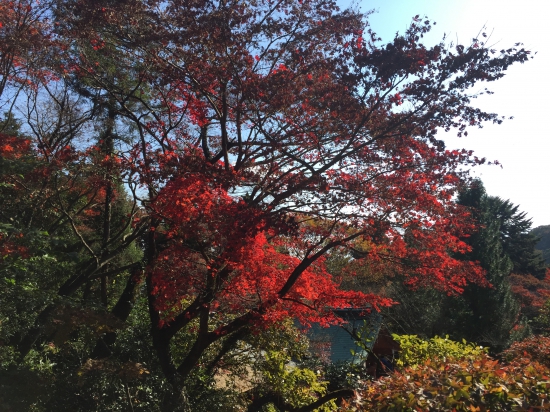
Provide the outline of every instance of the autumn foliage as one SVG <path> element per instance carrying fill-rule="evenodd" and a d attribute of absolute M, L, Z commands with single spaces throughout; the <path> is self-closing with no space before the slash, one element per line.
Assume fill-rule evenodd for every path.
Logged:
<path fill-rule="evenodd" d="M 369 28 L 366 16 L 353 10 L 340 10 L 334 2 L 289 0 L 244 2 L 168 1 L 95 1 L 63 0 L 48 2 L 0 2 L 0 68 L 2 103 L 23 96 L 29 107 L 22 121 L 23 138 L 0 134 L 0 154 L 11 162 L 1 173 L 14 223 L 30 233 L 31 228 L 70 239 L 56 260 L 72 265 L 55 284 L 56 297 L 87 301 L 97 287 L 102 307 L 124 322 L 130 316 L 134 294 L 141 290 L 146 296 L 152 345 L 165 377 L 180 394 L 188 377 L 203 365 L 205 352 L 214 351 L 214 363 L 220 362 L 232 338 L 248 331 L 265 329 L 292 315 L 303 323 L 338 323 L 333 308 L 387 306 L 393 302 L 373 294 L 339 289 L 340 280 L 327 271 L 326 259 L 336 253 L 352 255 L 358 242 L 369 265 L 402 275 L 411 288 L 430 286 L 455 295 L 469 283 L 487 284 L 477 263 L 458 258 L 470 249 L 463 240 L 474 228 L 467 211 L 452 200 L 468 176 L 462 167 L 485 163 L 468 150 L 448 150 L 436 136 L 437 131 L 456 129 L 459 134 L 486 121 L 500 123 L 502 118 L 473 107 L 471 87 L 498 79 L 511 64 L 527 61 L 530 52 L 520 47 L 496 52 L 477 39 L 466 45 L 442 44 L 427 46 L 421 40 L 433 23 L 416 16 L 408 29 L 384 45 Z M 11 336 L 11 343 L 23 357 L 46 337 L 44 331 L 59 303 L 53 297 L 41 306 L 35 321 L 25 324 L 24 333 Z M 108 332 L 91 352 L 93 358 L 105 358 L 116 340 L 116 333 Z M 193 342 L 174 353 L 173 341 L 185 333 Z M 23 159 L 30 150 L 32 161 Z"/>
<path fill-rule="evenodd" d="M 358 406 L 353 410 L 378 411 L 400 411 L 404 410 L 439 411 L 517 411 L 548 410 L 547 399 L 550 386 L 548 375 L 550 371 L 546 365 L 522 356 L 508 362 L 502 363 L 482 353 L 474 359 L 460 358 L 442 360 L 438 358 L 427 360 L 423 363 L 405 368 L 375 382 L 367 384 L 358 401 Z"/>
<path fill-rule="evenodd" d="M 510 277 L 510 281 L 512 285 L 512 291 L 517 297 L 522 306 L 524 312 L 531 315 L 541 309 L 549 298 L 550 296 L 550 275 L 547 269 L 547 273 L 544 279 L 539 279 L 531 275 L 520 275 L 512 274 Z"/>

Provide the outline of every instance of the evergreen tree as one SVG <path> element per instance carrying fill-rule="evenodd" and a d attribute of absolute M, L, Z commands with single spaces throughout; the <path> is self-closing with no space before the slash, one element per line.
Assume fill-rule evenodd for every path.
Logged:
<path fill-rule="evenodd" d="M 531 223 L 524 212 L 518 212 L 518 207 L 509 201 L 488 195 L 481 181 L 477 180 L 460 193 L 456 202 L 469 210 L 478 230 L 463 240 L 472 248 L 470 252 L 459 257 L 466 260 L 478 261 L 486 272 L 486 279 L 492 286 L 487 287 L 471 284 L 466 286 L 463 294 L 459 296 L 447 296 L 433 289 L 411 292 L 396 282 L 389 291 L 391 297 L 399 301 L 400 305 L 388 309 L 388 314 L 397 328 L 403 332 L 427 336 L 448 335 L 457 340 L 465 339 L 490 347 L 496 352 L 502 350 L 514 338 L 512 330 L 521 320 L 520 307 L 512 292 L 509 277 L 511 273 L 523 275 L 532 274 L 540 278 L 544 273 L 544 264 L 534 249 L 537 238 L 529 233 Z"/>
<path fill-rule="evenodd" d="M 22 137 L 0 134 L 0 382 L 25 382 L 24 394 L 43 383 L 44 394 L 18 410 L 92 410 L 173 411 L 228 410 L 233 399 L 213 384 L 216 370 L 226 369 L 234 348 L 249 353 L 247 334 L 279 328 L 289 316 L 303 323 L 339 323 L 333 309 L 370 304 L 375 309 L 392 303 L 383 296 L 342 289 L 324 263 L 331 251 L 364 256 L 375 274 L 382 264 L 404 275 L 411 286 L 429 285 L 455 293 L 466 281 L 482 282 L 482 268 L 452 256 L 463 246 L 459 236 L 468 229 L 453 198 L 463 179 L 462 169 L 481 162 L 467 150 L 446 151 L 434 133 L 455 128 L 460 136 L 467 127 L 503 119 L 472 106 L 468 89 L 498 79 L 512 63 L 528 61 L 529 51 L 515 46 L 496 55 L 481 42 L 454 47 L 443 41 L 428 48 L 419 39 L 431 29 L 431 21 L 415 18 L 408 29 L 383 45 L 358 11 L 337 9 L 335 2 L 259 2 L 93 1 L 61 0 L 42 2 L 25 0 L 0 3 L 0 37 L 9 48 L 0 48 L 0 105 L 20 109 Z M 312 410 L 341 395 L 299 381 L 293 386 L 318 399 L 284 401 L 287 385 L 275 393 L 273 380 L 259 383 L 270 390 L 254 392 L 254 401 L 243 400 L 236 408 L 254 410 L 270 407 L 288 410 Z M 257 376 L 280 376 L 280 383 L 291 383 L 283 368 L 270 368 Z M 232 368 L 236 375 L 246 369 L 244 361 Z M 258 353 L 271 355 L 263 344 Z M 1 392 L 15 393 L 13 386 Z M 215 394 L 228 402 L 216 402 Z"/>
<path fill-rule="evenodd" d="M 546 272 L 546 265 L 541 255 L 535 248 L 539 240 L 538 236 L 530 231 L 531 227 L 531 219 L 526 219 L 526 213 L 518 211 L 519 206 L 513 204 L 508 200 L 504 200 L 498 197 L 488 197 L 487 200 L 492 211 L 492 215 L 500 222 L 500 236 L 503 250 L 511 259 L 513 266 L 512 272 L 516 274 L 520 274 L 524 275 L 529 274 L 534 276 L 539 279 L 543 279 Z"/>
<path fill-rule="evenodd" d="M 543 260 L 535 249 L 538 238 L 530 233 L 531 221 L 526 218 L 526 213 L 518 211 L 519 207 L 507 200 L 487 195 L 481 181 L 477 180 L 459 195 L 458 203 L 469 208 L 479 227 L 478 231 L 466 240 L 473 250 L 464 257 L 479 262 L 486 271 L 491 288 L 482 288 L 476 285 L 469 285 L 462 296 L 449 299 L 446 315 L 453 319 L 452 335 L 490 346 L 495 352 L 502 349 L 510 342 L 520 336 L 513 336 L 518 333 L 528 333 L 528 329 L 522 328 L 523 332 L 513 332 L 513 327 L 521 322 L 521 318 L 519 305 L 512 292 L 509 277 L 511 273 L 522 275 L 532 275 L 540 279 L 544 277 L 545 267 Z"/>
<path fill-rule="evenodd" d="M 508 202 L 503 202 L 500 198 L 488 196 L 481 182 L 476 180 L 473 185 L 459 195 L 458 203 L 469 208 L 480 230 L 465 240 L 473 249 L 463 258 L 474 261 L 478 261 L 486 271 L 487 280 L 492 286 L 488 288 L 468 284 L 462 296 L 449 298 L 447 313 L 453 325 L 451 335 L 456 338 L 463 338 L 488 346 L 497 351 L 505 348 L 510 339 L 510 332 L 518 320 L 519 306 L 512 293 L 508 277 L 517 262 L 509 253 L 509 245 L 514 245 L 519 234 L 523 233 L 524 220 L 520 218 L 513 221 L 512 217 L 517 217 L 515 208 Z M 514 209 L 512 214 L 507 213 Z"/>

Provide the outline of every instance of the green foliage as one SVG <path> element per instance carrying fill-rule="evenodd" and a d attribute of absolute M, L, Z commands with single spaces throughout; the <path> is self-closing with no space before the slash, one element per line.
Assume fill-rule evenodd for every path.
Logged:
<path fill-rule="evenodd" d="M 391 307 L 383 309 L 383 315 L 394 331 L 404 334 L 415 334 L 424 337 L 433 336 L 439 334 L 443 335 L 450 332 L 445 328 L 450 319 L 444 319 L 444 306 L 448 298 L 444 293 L 433 288 L 423 288 L 413 291 L 403 283 L 406 279 L 400 278 L 396 278 L 387 289 L 387 292 L 390 297 L 400 303 Z"/>
<path fill-rule="evenodd" d="M 37 230 L 28 230 L 21 232 L 16 229 L 4 230 L 0 228 L 0 249 L 8 249 L 7 254 L 0 259 L 0 299 L 3 303 L 0 308 L 0 340 L 7 341 L 15 339 L 31 327 L 35 316 L 48 302 L 55 301 L 60 302 L 60 298 L 56 295 L 56 291 L 68 271 L 74 270 L 74 266 L 55 245 L 57 239 Z"/>
<path fill-rule="evenodd" d="M 328 387 L 329 391 L 333 391 L 347 388 L 358 389 L 362 385 L 364 381 L 373 378 L 368 375 L 364 364 L 359 364 L 355 362 L 336 362 L 325 366 L 324 373 L 324 377 L 328 382 Z"/>
<path fill-rule="evenodd" d="M 19 136 L 20 134 L 22 122 L 14 116 L 13 112 L 4 112 L 3 117 L 0 121 L 0 133 L 2 133 L 11 136 Z"/>
<path fill-rule="evenodd" d="M 116 322 L 106 311 L 68 307 L 55 313 L 52 318 L 61 322 L 62 327 L 50 330 L 52 341 L 36 349 L 32 349 L 22 362 L 15 364 L 16 355 L 11 353 L 11 363 L 2 365 L 0 384 L 6 389 L 5 406 L 20 410 L 41 412 L 70 410 L 87 411 L 124 411 L 129 410 L 147 412 L 161 412 L 164 399 L 173 389 L 164 379 L 152 351 L 146 315 L 146 302 L 142 300 L 137 302 L 135 309 L 127 325 Z M 118 338 L 109 358 L 93 360 L 89 356 L 97 339 L 106 328 L 118 330 Z M 20 395 L 31 392 L 32 396 Z"/>
<path fill-rule="evenodd" d="M 294 325 L 292 319 L 288 320 L 278 327 L 273 327 L 248 336 L 242 344 L 240 352 L 234 354 L 240 362 L 232 362 L 234 366 L 245 366 L 247 370 L 247 378 L 250 388 L 248 392 L 260 397 L 275 397 L 281 400 L 284 405 L 294 408 L 302 407 L 310 404 L 327 393 L 329 383 L 323 375 L 323 367 L 319 365 L 312 365 L 312 362 L 301 362 L 309 353 L 309 347 L 307 339 Z M 335 401 L 329 401 L 315 411 L 322 412 L 328 412 L 336 409 Z M 274 404 L 267 403 L 268 410 L 278 410 Z M 242 383 L 243 370 L 236 367 L 235 372 L 240 372 L 240 378 Z M 226 361 L 231 362 L 230 356 Z"/>
<path fill-rule="evenodd" d="M 519 205 L 515 205 L 508 200 L 504 200 L 498 197 L 489 196 L 486 200 L 488 202 L 493 218 L 499 222 L 500 241 L 503 247 L 503 251 L 510 259 L 513 265 L 512 272 L 518 274 L 530 274 L 540 279 L 544 278 L 546 270 L 546 266 L 540 254 L 535 249 L 539 239 L 536 235 L 530 232 L 531 226 L 531 220 L 526 217 L 526 212 L 519 212 Z"/>
<path fill-rule="evenodd" d="M 427 340 L 422 339 L 415 335 L 401 335 L 393 334 L 393 338 L 400 344 L 401 348 L 397 364 L 401 366 L 413 366 L 420 365 L 429 360 L 437 359 L 442 362 L 451 362 L 461 360 L 473 360 L 478 358 L 485 353 L 487 353 L 487 349 L 466 341 L 458 342 L 451 340 L 447 336 L 444 338 L 436 336 Z"/>
<path fill-rule="evenodd" d="M 486 271 L 486 276 L 492 287 L 482 287 L 475 285 L 468 285 L 460 297 L 450 298 L 446 308 L 445 315 L 451 318 L 452 332 L 448 332 L 452 337 L 477 342 L 489 347 L 498 352 L 505 348 L 510 343 L 510 332 L 518 320 L 520 308 L 512 293 L 508 278 L 514 267 L 525 264 L 513 250 L 513 245 L 522 244 L 522 236 L 531 224 L 522 214 L 518 214 L 516 208 L 507 201 L 487 195 L 481 181 L 477 181 L 460 195 L 458 203 L 469 208 L 478 226 L 477 231 L 465 241 L 472 247 L 472 251 L 466 255 L 465 259 L 478 261 Z M 531 252 L 535 251 L 531 245 Z"/>
<path fill-rule="evenodd" d="M 319 380 L 317 373 L 309 369 L 298 366 L 289 366 L 290 358 L 284 351 L 269 351 L 265 352 L 263 365 L 261 372 L 266 386 L 283 398 L 284 402 L 296 408 L 305 406 L 313 402 L 321 396 L 326 395 L 328 382 Z M 329 412 L 335 410 L 336 406 L 332 400 L 316 410 L 320 412 Z"/>

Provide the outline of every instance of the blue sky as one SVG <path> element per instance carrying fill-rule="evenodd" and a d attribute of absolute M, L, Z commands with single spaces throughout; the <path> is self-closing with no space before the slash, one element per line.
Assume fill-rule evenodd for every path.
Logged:
<path fill-rule="evenodd" d="M 484 31 L 492 36 L 488 44 L 494 44 L 497 49 L 507 48 L 520 41 L 527 49 L 537 53 L 534 59 L 525 64 L 512 68 L 504 78 L 488 87 L 496 94 L 478 99 L 473 103 L 482 109 L 515 118 L 500 125 L 486 125 L 483 129 L 471 128 L 468 137 L 456 138 L 456 133 L 442 134 L 441 138 L 446 141 L 447 147 L 472 149 L 480 157 L 499 161 L 503 166 L 485 166 L 476 168 L 472 173 L 482 179 L 489 194 L 509 199 L 532 219 L 533 227 L 550 224 L 550 138 L 547 124 L 550 120 L 548 72 L 550 68 L 550 14 L 541 0 L 524 0 L 520 2 L 506 2 L 494 0 L 363 0 L 358 6 L 364 11 L 373 9 L 377 12 L 370 17 L 371 26 L 385 42 L 390 41 L 397 31 L 403 32 L 414 15 L 426 16 L 437 23 L 424 44 L 428 45 L 436 43 L 446 34 L 449 40 L 467 45 L 485 25 Z"/>

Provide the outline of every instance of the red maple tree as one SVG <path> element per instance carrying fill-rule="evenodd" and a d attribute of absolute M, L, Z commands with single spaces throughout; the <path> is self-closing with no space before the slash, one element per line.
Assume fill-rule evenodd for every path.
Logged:
<path fill-rule="evenodd" d="M 512 291 L 520 303 L 522 308 L 522 312 L 530 319 L 538 315 L 538 313 L 543 307 L 550 297 L 550 272 L 547 268 L 545 278 L 541 280 L 529 274 L 512 274 L 509 276 Z"/>
<path fill-rule="evenodd" d="M 501 123 L 501 117 L 472 107 L 470 89 L 480 82 L 497 80 L 512 63 L 527 61 L 529 52 L 519 47 L 497 52 L 475 38 L 470 45 L 439 44 L 429 48 L 421 42 L 432 23 L 417 16 L 407 30 L 384 45 L 370 29 L 364 15 L 351 10 L 341 10 L 331 1 L 260 0 L 255 2 L 159 1 L 65 1 L 58 1 L 42 17 L 56 35 L 44 37 L 55 52 L 40 67 L 36 60 L 29 94 L 52 90 L 55 83 L 88 102 L 90 117 L 103 112 L 104 132 L 98 143 L 40 141 L 35 148 L 48 165 L 71 165 L 72 175 L 83 174 L 92 185 L 70 186 L 88 205 L 80 209 L 62 209 L 67 223 L 85 244 L 89 260 L 61 286 L 60 295 L 76 294 L 88 281 L 128 270 L 128 288 L 136 288 L 141 275 L 146 283 L 153 342 L 166 377 L 179 388 L 212 344 L 247 329 L 270 326 L 291 315 L 304 322 L 338 323 L 331 309 L 360 306 L 376 308 L 393 303 L 376 295 L 339 290 L 339 281 L 326 270 L 325 259 L 332 253 L 352 253 L 355 242 L 362 241 L 365 260 L 404 274 L 412 288 L 430 284 L 449 293 L 459 293 L 468 282 L 483 283 L 483 272 L 475 263 L 454 259 L 469 248 L 461 240 L 472 228 L 466 212 L 452 200 L 467 174 L 462 167 L 485 162 L 466 150 L 447 150 L 435 133 L 453 128 L 466 135 L 466 128 L 486 121 Z M 110 232 L 110 207 L 115 197 L 115 180 L 132 189 L 135 207 L 121 225 L 132 230 L 123 237 Z M 101 215 L 105 220 L 102 242 L 90 243 L 72 218 Z M 113 259 L 139 237 L 145 255 L 142 260 L 113 266 Z M 170 341 L 182 330 L 194 336 L 194 344 L 174 361 Z M 124 142 L 115 134 L 116 124 L 130 124 L 135 137 Z M 3 139 L 2 153 L 18 147 Z M 6 71 L 3 80 L 20 81 Z M 27 342 L 37 338 L 39 329 L 34 330 Z M 9 6 L 2 2 L 3 16 Z M 124 319 L 128 312 L 115 312 Z"/>

